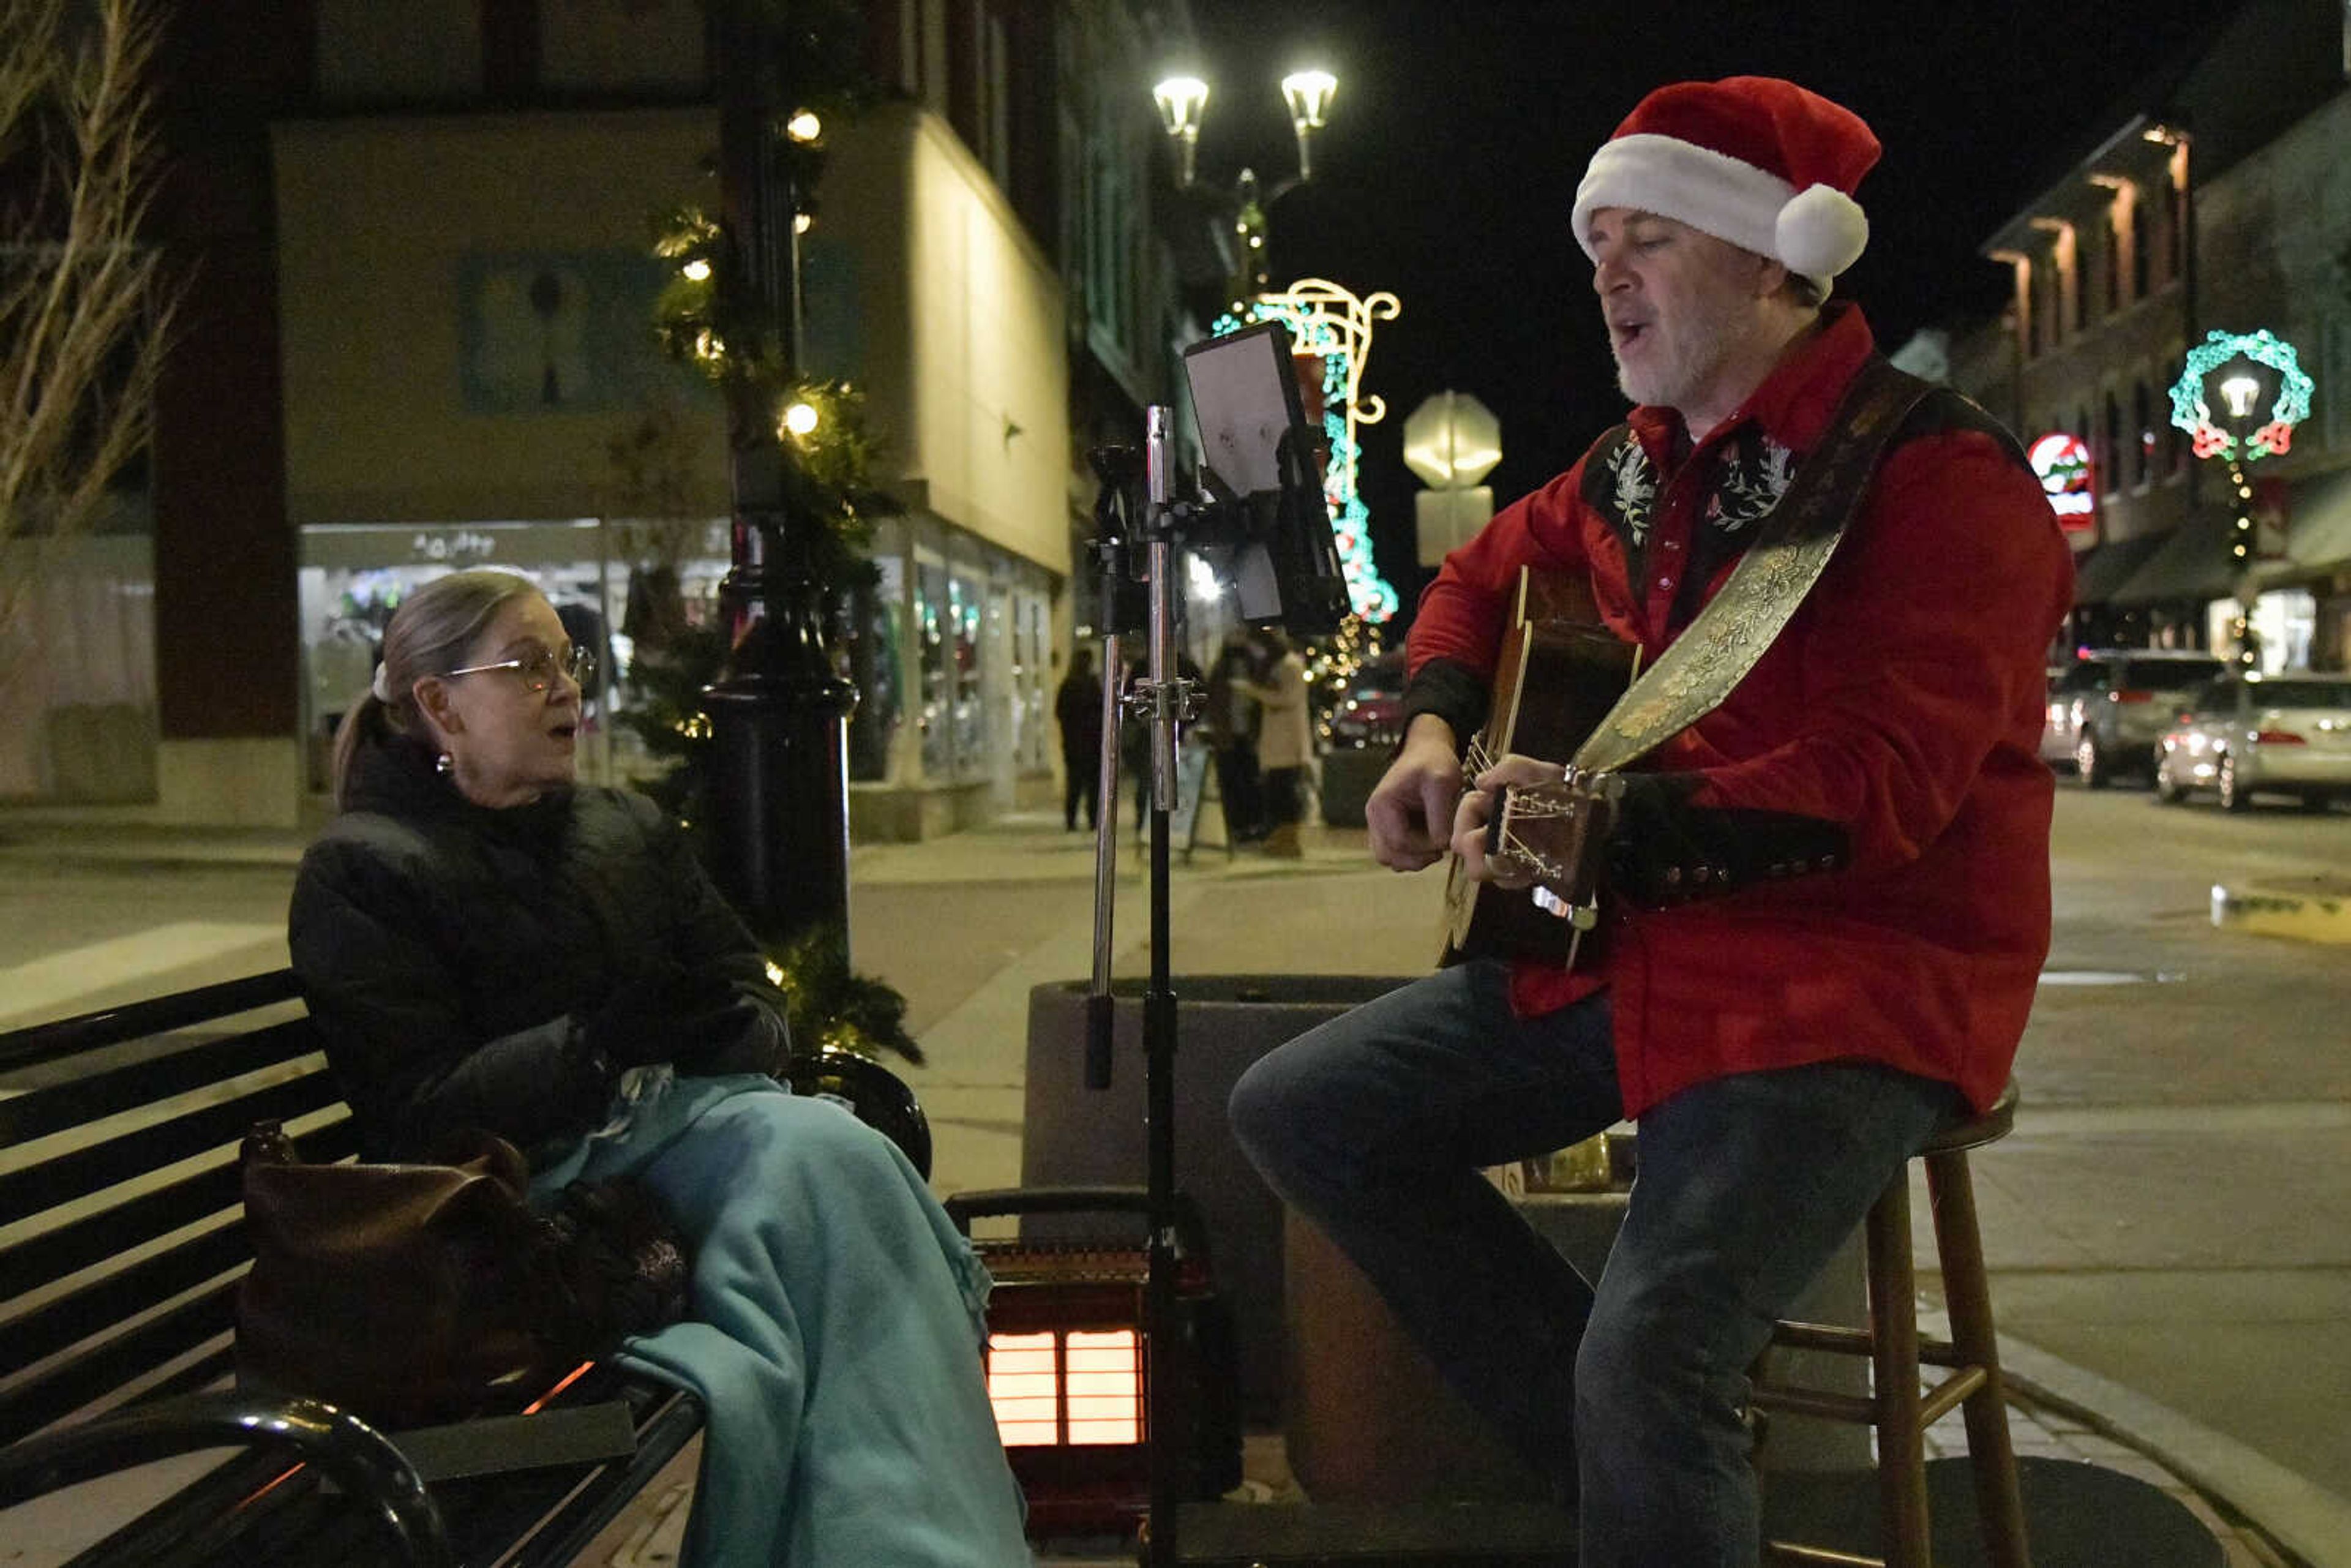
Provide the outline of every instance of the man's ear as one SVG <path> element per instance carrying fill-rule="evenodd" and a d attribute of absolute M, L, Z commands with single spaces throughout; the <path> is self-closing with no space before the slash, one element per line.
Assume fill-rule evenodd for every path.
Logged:
<path fill-rule="evenodd" d="M 1758 254 L 1756 259 L 1760 263 L 1754 296 L 1759 298 L 1769 298 L 1783 289 L 1792 275 L 1786 265 L 1774 258 Z"/>

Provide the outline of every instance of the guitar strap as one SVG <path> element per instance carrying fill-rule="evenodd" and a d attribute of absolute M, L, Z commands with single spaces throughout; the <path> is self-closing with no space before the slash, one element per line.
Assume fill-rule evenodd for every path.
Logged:
<path fill-rule="evenodd" d="M 1770 648 L 1830 562 L 1886 446 L 1933 385 L 1873 355 L 1856 374 L 1822 444 L 1803 465 L 1720 590 L 1674 643 L 1627 688 L 1572 758 L 1572 767 L 1590 774 L 1621 769 L 1719 706 Z"/>

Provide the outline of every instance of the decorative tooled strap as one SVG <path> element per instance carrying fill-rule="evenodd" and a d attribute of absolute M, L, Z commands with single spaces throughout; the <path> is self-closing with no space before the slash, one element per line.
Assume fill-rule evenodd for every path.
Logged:
<path fill-rule="evenodd" d="M 1856 374 L 1823 444 L 1802 465 L 1719 591 L 1663 654 L 1623 695 L 1575 753 L 1572 765 L 1589 773 L 1625 768 L 1719 706 L 1772 644 L 1826 567 L 1845 532 L 1882 453 L 1914 407 L 1934 389 L 1874 355 Z"/>

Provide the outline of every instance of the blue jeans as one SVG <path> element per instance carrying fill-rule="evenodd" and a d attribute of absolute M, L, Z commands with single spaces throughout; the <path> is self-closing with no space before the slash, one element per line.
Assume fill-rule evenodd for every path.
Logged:
<path fill-rule="evenodd" d="M 1902 1164 L 1962 1104 L 1952 1087 L 1864 1062 L 1835 1062 L 1721 1078 L 1679 1092 L 1640 1118 L 1639 1174 L 1622 1228 L 1597 1286 L 1583 1279 L 1481 1176 L 1479 1167 L 1546 1153 L 1599 1132 L 1622 1117 L 1606 993 L 1539 1019 L 1514 1018 L 1502 966 L 1472 962 L 1436 973 L 1327 1023 L 1262 1058 L 1235 1085 L 1229 1111 L 1237 1138 L 1279 1196 L 1315 1223 L 1358 1266 L 1449 1382 L 1579 1511 L 1583 1568 L 1731 1568 L 1758 1561 L 1759 1507 L 1743 1418 L 1748 1371 L 1777 1320 L 1849 1236 Z"/>

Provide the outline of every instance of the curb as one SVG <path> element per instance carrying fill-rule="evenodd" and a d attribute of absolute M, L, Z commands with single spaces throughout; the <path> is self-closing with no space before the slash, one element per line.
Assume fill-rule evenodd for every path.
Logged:
<path fill-rule="evenodd" d="M 2309 1568 L 2351 1568 L 2345 1542 L 2351 1542 L 2351 1504 L 2241 1442 L 2168 1406 L 2003 1333 L 1996 1336 L 2003 1382 L 2011 1394 L 2083 1422 L 2087 1427 L 2149 1458 L 2207 1498 L 2217 1500 Z"/>
<path fill-rule="evenodd" d="M 2232 888 L 2216 883 L 2211 892 L 2211 924 L 2216 927 L 2231 927 L 2252 934 L 2325 943 L 2351 943 L 2351 887 L 2339 879 L 2313 877 L 2304 884 L 2270 883 Z"/>

